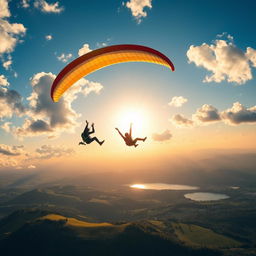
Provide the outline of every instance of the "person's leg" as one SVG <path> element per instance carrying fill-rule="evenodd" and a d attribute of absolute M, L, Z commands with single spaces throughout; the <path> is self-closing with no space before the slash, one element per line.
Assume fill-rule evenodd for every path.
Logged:
<path fill-rule="evenodd" d="M 95 141 L 100 145 L 102 145 L 104 142 L 104 140 L 100 142 L 98 138 L 97 137 L 93 137 L 92 139 L 91 137 L 91 142 L 90 143 L 94 141 Z"/>
<path fill-rule="evenodd" d="M 79 142 L 79 145 L 85 145 L 87 144 L 83 142 Z"/>
<path fill-rule="evenodd" d="M 134 141 L 134 145 L 135 143 L 136 145 L 137 141 L 145 141 L 147 137 L 143 138 L 137 138 L 132 141 Z"/>

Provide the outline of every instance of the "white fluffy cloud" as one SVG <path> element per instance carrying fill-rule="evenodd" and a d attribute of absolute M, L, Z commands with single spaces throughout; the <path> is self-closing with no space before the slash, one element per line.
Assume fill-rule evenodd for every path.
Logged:
<path fill-rule="evenodd" d="M 7 132 L 11 132 L 18 137 L 43 135 L 44 134 L 50 136 L 56 136 L 63 131 L 73 131 L 78 124 L 76 119 L 80 116 L 72 107 L 72 102 L 76 99 L 79 94 L 85 95 L 85 96 L 93 92 L 97 94 L 102 90 L 103 86 L 99 83 L 89 81 L 83 78 L 73 85 L 65 94 L 57 104 L 52 102 L 51 98 L 49 97 L 50 93 L 50 89 L 54 79 L 55 79 L 55 74 L 42 72 L 36 74 L 31 78 L 32 92 L 27 99 L 29 103 L 25 109 L 20 94 L 16 91 L 4 87 L 0 88 L 0 118 L 5 119 L 3 118 L 11 117 L 15 114 L 24 117 L 23 125 L 16 127 L 11 122 L 6 122 L 0 127 Z"/>
<path fill-rule="evenodd" d="M 91 51 L 92 51 L 89 46 L 89 44 L 85 44 L 82 46 L 83 47 L 79 49 L 78 52 L 78 56 L 81 56 Z"/>
<path fill-rule="evenodd" d="M 51 4 L 44 0 L 35 0 L 34 3 L 34 7 L 45 13 L 61 13 L 64 9 L 63 7 L 59 5 L 59 2 L 56 2 Z"/>
<path fill-rule="evenodd" d="M 10 13 L 8 6 L 8 1 L 6 0 L 0 0 L 0 18 L 10 17 L 11 14 Z"/>
<path fill-rule="evenodd" d="M 11 52 L 13 52 L 15 47 L 19 41 L 20 36 L 21 37 L 25 35 L 26 29 L 23 25 L 24 24 L 16 23 L 11 23 L 7 20 L 11 15 L 11 14 L 8 7 L 8 1 L 6 0 L 0 0 L 0 57 L 2 57 L 2 60 L 5 64 L 5 68 L 7 68 L 8 67 L 10 63 L 6 62 L 4 55 L 8 54 L 8 57 Z M 6 61 L 10 60 L 10 58 Z"/>
<path fill-rule="evenodd" d="M 221 114 L 222 119 L 227 123 L 233 125 L 237 125 L 243 123 L 256 123 L 256 106 L 255 106 L 248 108 L 247 108 L 240 103 L 239 102 L 235 102 L 231 108 L 224 111 Z"/>
<path fill-rule="evenodd" d="M 11 66 L 12 62 L 11 58 L 9 56 L 9 59 L 3 62 L 3 67 L 7 70 L 9 70 L 10 66 Z"/>
<path fill-rule="evenodd" d="M 15 90 L 11 90 L 7 87 L 9 84 L 7 80 L 1 76 L 0 75 L 0 80 L 2 80 L 3 86 L 0 86 L 0 120 L 7 117 L 11 117 L 14 115 L 20 116 L 24 114 L 26 110 L 23 104 L 22 103 L 22 98 L 20 94 L 16 91 Z"/>
<path fill-rule="evenodd" d="M 14 131 L 16 135 L 21 136 L 33 136 L 43 134 L 53 134 L 59 131 L 70 129 L 76 125 L 76 120 L 78 116 L 75 111 L 71 108 L 71 102 L 65 101 L 63 97 L 58 104 L 54 104 L 49 96 L 51 86 L 56 76 L 51 73 L 40 72 L 34 75 L 31 79 L 31 84 L 33 90 L 31 94 L 27 99 L 29 102 L 29 110 L 27 114 L 28 118 L 27 117 L 21 127 L 16 127 Z"/>
<path fill-rule="evenodd" d="M 235 83 L 239 84 L 243 84 L 252 78 L 251 66 L 256 66 L 256 51 L 248 46 L 246 53 L 240 49 L 234 44 L 231 36 L 228 36 L 227 40 L 218 39 L 212 44 L 203 43 L 202 45 L 198 46 L 191 45 L 187 52 L 187 56 L 190 63 L 194 62 L 197 66 L 202 67 L 213 73 L 205 77 L 204 82 L 216 82 L 218 83 L 225 80 Z"/>
<path fill-rule="evenodd" d="M 24 147 L 23 145 L 19 146 L 11 146 L 3 144 L 0 144 L 0 153 L 1 155 L 12 156 L 17 156 L 22 154 L 23 153 L 24 153 L 23 149 Z"/>
<path fill-rule="evenodd" d="M 256 50 L 250 47 L 248 47 L 247 50 L 246 55 L 248 59 L 249 59 L 252 64 L 253 67 L 256 67 Z"/>
<path fill-rule="evenodd" d="M 196 113 L 194 115 L 193 113 L 192 120 L 193 120 L 198 123 L 209 123 L 218 121 L 221 119 L 218 110 L 214 107 L 208 104 L 204 104 L 201 108 L 197 109 Z"/>
<path fill-rule="evenodd" d="M 12 24 L 7 21 L 8 20 L 0 19 L 0 56 L 6 53 L 12 53 L 18 41 L 19 36 L 23 36 L 25 34 L 26 30 L 23 24 L 14 23 Z"/>
<path fill-rule="evenodd" d="M 212 123 L 221 121 L 227 124 L 232 125 L 238 125 L 243 123 L 252 124 L 256 124 L 256 105 L 248 108 L 244 106 L 239 102 L 235 102 L 232 107 L 219 113 L 218 109 L 208 104 L 205 104 L 200 108 L 192 115 L 192 120 L 188 119 L 182 115 L 178 114 L 173 116 L 170 121 L 175 125 L 180 127 L 197 126 L 208 124 L 212 124 Z"/>
<path fill-rule="evenodd" d="M 188 101 L 188 99 L 183 97 L 184 96 L 174 96 L 168 104 L 168 105 L 176 107 L 180 107 Z"/>
<path fill-rule="evenodd" d="M 147 12 L 143 9 L 146 7 L 148 7 L 150 10 L 152 7 L 152 0 L 131 0 L 127 2 L 126 3 L 126 7 L 130 9 L 134 18 L 135 16 L 135 20 L 136 18 L 137 23 L 141 23 L 142 19 L 143 17 L 144 19 L 147 15 Z"/>
<path fill-rule="evenodd" d="M 24 8 L 28 8 L 30 5 L 29 1 L 30 3 L 30 0 L 21 0 L 21 6 Z"/>
<path fill-rule="evenodd" d="M 4 75 L 0 75 L 0 86 L 8 86 L 9 84 L 9 82 L 8 82 L 6 77 Z"/>
<path fill-rule="evenodd" d="M 48 42 L 49 41 L 53 39 L 53 36 L 49 34 L 50 35 L 46 35 L 45 38 Z"/>
<path fill-rule="evenodd" d="M 72 54 L 71 53 L 67 54 L 62 53 L 59 57 L 58 55 L 57 58 L 60 62 L 61 61 L 65 63 L 71 58 L 72 58 Z"/>
<path fill-rule="evenodd" d="M 152 138 L 154 141 L 158 141 L 160 142 L 170 140 L 172 136 L 171 132 L 168 130 L 163 131 L 165 132 L 160 133 L 156 133 L 152 134 Z"/>

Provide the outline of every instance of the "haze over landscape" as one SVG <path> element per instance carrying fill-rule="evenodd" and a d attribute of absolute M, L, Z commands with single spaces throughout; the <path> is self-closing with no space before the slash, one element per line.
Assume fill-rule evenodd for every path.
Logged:
<path fill-rule="evenodd" d="M 51 0 L 0 0 L 0 249 L 3 255 L 199 255 L 249 256 L 256 255 L 256 145 L 256 81 L 256 36 L 254 32 L 256 2 L 252 0 L 236 1 L 170 0 L 127 0 L 123 1 Z M 66 91 L 59 102 L 53 102 L 50 93 L 54 79 L 66 65 L 77 58 L 100 48 L 124 44 L 146 46 L 156 50 L 168 57 L 175 67 L 175 71 L 163 66 L 140 62 L 121 63 L 98 70 L 81 79 Z M 85 145 L 78 145 L 87 120 L 95 125 L 95 136 L 105 143 L 100 146 L 95 142 Z M 137 147 L 128 147 L 115 129 L 119 128 L 122 133 L 129 132 L 131 122 L 133 137 L 148 138 L 144 141 L 139 141 Z"/>

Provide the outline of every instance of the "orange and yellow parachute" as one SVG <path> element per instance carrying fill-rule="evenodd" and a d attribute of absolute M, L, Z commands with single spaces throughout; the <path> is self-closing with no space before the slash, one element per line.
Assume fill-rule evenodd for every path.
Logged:
<path fill-rule="evenodd" d="M 83 77 L 97 70 L 110 65 L 126 62 L 146 62 L 153 63 L 165 66 L 169 68 L 174 72 L 174 66 L 172 62 L 163 54 L 158 51 L 151 48 L 139 45 L 114 45 L 92 51 L 76 59 L 67 65 L 58 75 L 55 79 L 52 85 L 51 92 L 51 97 L 54 102 L 58 102 L 63 93 L 76 82 Z"/>

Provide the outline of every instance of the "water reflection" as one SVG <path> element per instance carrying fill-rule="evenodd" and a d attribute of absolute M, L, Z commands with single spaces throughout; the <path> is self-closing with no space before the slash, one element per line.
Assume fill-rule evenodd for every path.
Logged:
<path fill-rule="evenodd" d="M 200 188 L 196 186 L 183 185 L 179 184 L 174 184 L 156 183 L 144 183 L 142 184 L 134 184 L 128 185 L 131 187 L 129 188 L 141 189 L 162 190 L 196 190 Z"/>
<path fill-rule="evenodd" d="M 184 195 L 185 198 L 190 199 L 194 201 L 216 201 L 218 200 L 231 198 L 228 195 L 215 193 L 202 192 L 198 192 L 196 193 L 189 193 Z"/>

